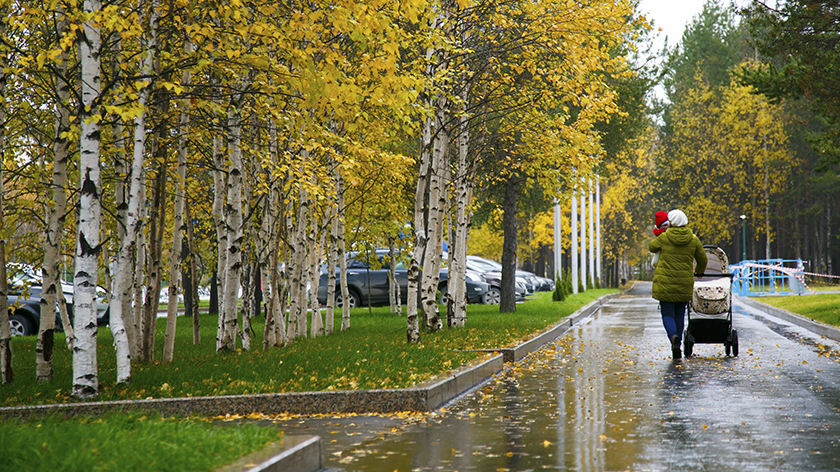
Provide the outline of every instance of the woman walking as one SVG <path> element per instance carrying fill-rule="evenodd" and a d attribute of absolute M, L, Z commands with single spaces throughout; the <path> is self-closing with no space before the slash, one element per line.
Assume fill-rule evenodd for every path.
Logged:
<path fill-rule="evenodd" d="M 695 274 L 701 274 L 705 271 L 707 259 L 704 249 L 699 239 L 688 227 L 688 220 L 683 211 L 675 209 L 668 213 L 669 229 L 651 241 L 649 248 L 650 252 L 659 253 L 659 260 L 653 279 L 652 297 L 659 300 L 663 324 L 671 344 L 673 359 L 681 358 L 680 345 L 684 329 L 684 319 L 687 306 L 692 297 Z"/>

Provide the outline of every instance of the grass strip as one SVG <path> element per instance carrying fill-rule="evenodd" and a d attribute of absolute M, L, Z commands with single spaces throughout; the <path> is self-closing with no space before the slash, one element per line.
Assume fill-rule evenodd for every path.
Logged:
<path fill-rule="evenodd" d="M 450 371 L 484 354 L 465 350 L 511 347 L 526 340 L 599 297 L 616 290 L 600 289 L 570 296 L 563 302 L 552 302 L 550 292 L 541 293 L 516 307 L 516 313 L 499 313 L 499 306 L 469 305 L 466 327 L 421 334 L 421 343 L 406 344 L 406 318 L 390 314 L 389 307 L 353 309 L 351 316 L 351 328 L 328 336 L 300 337 L 282 348 L 262 349 L 263 318 L 254 319 L 252 350 L 216 353 L 215 346 L 217 317 L 205 314 L 200 317 L 202 343 L 193 345 L 189 318 L 179 317 L 174 362 L 134 363 L 130 384 L 117 384 L 112 336 L 108 329 L 100 329 L 98 336 L 98 355 L 100 390 L 99 401 L 267 393 L 389 388 L 405 388 Z M 54 378 L 50 383 L 35 383 L 35 337 L 13 338 L 15 382 L 0 387 L 0 406 L 11 406 L 72 402 L 72 357 L 65 347 L 63 333 L 55 339 Z M 165 324 L 161 318 L 157 326 L 156 350 L 158 357 L 162 351 Z M 340 327 L 340 313 L 335 320 L 335 326 Z"/>
<path fill-rule="evenodd" d="M 834 294 L 817 293 L 812 295 L 792 296 L 766 296 L 753 298 L 756 300 L 781 309 L 818 321 L 834 326 L 840 326 L 840 295 Z"/>
<path fill-rule="evenodd" d="M 0 422 L 0 455 L 4 470 L 13 471 L 73 472 L 134 470 L 186 472 L 214 470 L 282 438 L 283 433 L 275 428 L 268 428 L 249 423 L 217 425 L 205 420 L 163 418 L 153 415 L 113 413 L 94 418 L 84 417 L 65 418 L 52 416 L 36 420 Z"/>

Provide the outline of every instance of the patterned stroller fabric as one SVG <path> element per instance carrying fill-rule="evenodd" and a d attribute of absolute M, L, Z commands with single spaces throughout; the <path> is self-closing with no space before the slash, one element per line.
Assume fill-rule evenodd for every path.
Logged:
<path fill-rule="evenodd" d="M 731 279 L 727 277 L 704 277 L 695 279 L 692 300 L 692 308 L 699 313 L 712 315 L 728 313 L 731 301 Z M 708 259 L 706 274 L 728 274 L 728 257 L 722 249 L 715 247 L 706 247 L 705 251 Z"/>

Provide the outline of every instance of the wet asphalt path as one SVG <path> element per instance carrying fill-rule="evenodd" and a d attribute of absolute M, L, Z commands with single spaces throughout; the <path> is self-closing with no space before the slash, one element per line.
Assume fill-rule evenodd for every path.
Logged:
<path fill-rule="evenodd" d="M 577 325 L 566 335 L 468 396 L 422 421 L 361 417 L 334 422 L 325 418 L 317 429 L 303 421 L 285 425 L 289 434 L 308 432 L 322 435 L 328 467 L 348 471 L 512 470 L 641 471 L 840 471 L 840 365 L 837 344 L 756 311 L 736 306 L 733 323 L 740 337 L 740 356 L 725 357 L 723 345 L 696 344 L 693 358 L 673 362 L 655 300 L 650 298 L 650 284 L 638 284 L 634 292 L 611 301 L 586 322 Z"/>

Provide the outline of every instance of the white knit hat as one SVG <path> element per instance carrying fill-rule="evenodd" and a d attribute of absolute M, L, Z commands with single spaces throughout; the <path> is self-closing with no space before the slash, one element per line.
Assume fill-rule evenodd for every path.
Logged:
<path fill-rule="evenodd" d="M 672 227 L 678 227 L 687 225 L 688 221 L 687 217 L 684 212 L 678 209 L 673 209 L 668 214 L 668 220 Z"/>

